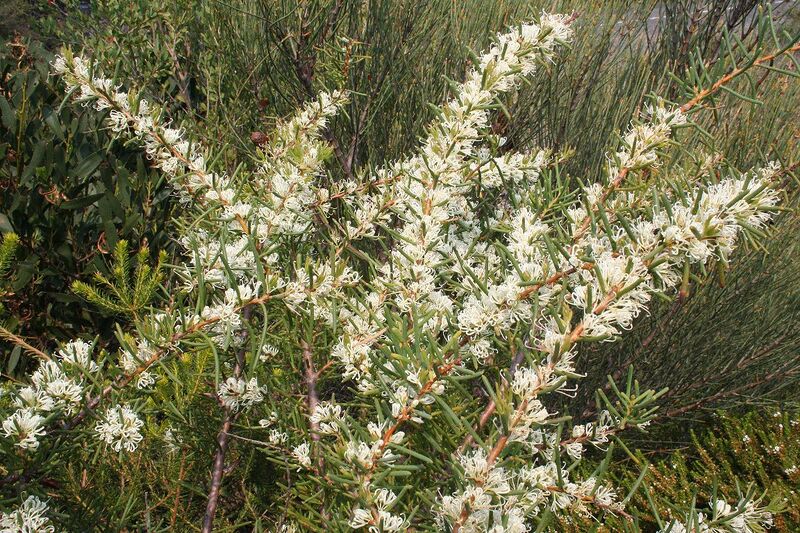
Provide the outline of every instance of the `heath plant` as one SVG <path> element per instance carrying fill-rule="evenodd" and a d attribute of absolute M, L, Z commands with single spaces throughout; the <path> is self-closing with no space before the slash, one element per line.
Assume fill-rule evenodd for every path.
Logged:
<path fill-rule="evenodd" d="M 543 14 L 537 21 L 516 24 L 475 57 L 463 80 L 454 83 L 414 153 L 381 166 L 361 168 L 338 180 L 328 179 L 325 161 L 334 151 L 327 137 L 328 125 L 354 95 L 340 89 L 320 93 L 267 134 L 256 165 L 246 160 L 230 171 L 217 164 L 217 150 L 193 139 L 155 104 L 103 74 L 93 60 L 65 51 L 52 65 L 73 101 L 102 113 L 111 132 L 139 146 L 170 183 L 183 208 L 173 230 L 184 251 L 182 262 L 170 268 L 167 305 L 157 309 L 137 307 L 130 329 L 117 331 L 118 350 L 100 351 L 92 340 L 76 339 L 50 354 L 39 352 L 40 367 L 23 382 L 6 386 L 2 427 L 3 491 L 17 489 L 17 503 L 0 521 L 7 530 L 53 530 L 62 518 L 58 494 L 47 490 L 79 456 L 122 469 L 154 441 L 167 461 L 201 457 L 207 477 L 169 503 L 202 529 L 244 526 L 273 531 L 540 531 L 566 513 L 621 518 L 634 529 L 637 520 L 625 511 L 628 499 L 606 476 L 608 462 L 624 431 L 643 431 L 655 417 L 662 390 L 642 390 L 632 376 L 599 395 L 593 419 L 577 424 L 556 407 L 574 393 L 582 375 L 575 358 L 586 343 L 612 342 L 632 327 L 654 298 L 672 296 L 696 271 L 725 266 L 741 242 L 761 240 L 781 202 L 785 170 L 777 160 L 744 171 L 680 144 L 681 129 L 693 127 L 692 115 L 753 70 L 790 72 L 776 65 L 799 49 L 796 41 L 768 31 L 752 50 L 731 47 L 727 71 L 701 70 L 684 101 L 673 103 L 654 95 L 606 153 L 603 179 L 595 184 L 561 172 L 566 153 L 545 148 L 517 149 L 493 129 L 494 118 L 509 113 L 505 102 L 531 77 L 542 76 L 569 49 L 575 16 Z M 735 502 L 715 498 L 704 512 L 688 508 L 684 520 L 660 521 L 663 531 L 755 531 L 770 524 L 777 507 L 748 492 Z M 170 523 L 168 507 L 152 508 L 145 498 L 130 527 Z M 247 484 L 258 484 L 269 497 L 240 500 L 250 515 L 244 520 L 234 504 Z M 173 406 L 187 396 L 202 406 L 202 416 L 188 416 Z M 245 450 L 255 451 L 269 466 L 260 470 Z M 582 460 L 597 465 L 589 475 L 578 475 Z M 129 283 L 130 267 L 123 276 L 109 285 Z"/>

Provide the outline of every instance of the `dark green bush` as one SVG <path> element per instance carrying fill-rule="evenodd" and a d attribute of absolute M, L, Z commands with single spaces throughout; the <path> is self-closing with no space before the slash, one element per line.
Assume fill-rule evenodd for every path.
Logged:
<path fill-rule="evenodd" d="M 169 223 L 175 204 L 158 173 L 150 169 L 147 159 L 135 150 L 129 150 L 108 135 L 96 114 L 62 105 L 64 94 L 48 76 L 50 54 L 35 43 L 27 44 L 17 41 L 4 46 L 0 59 L 0 110 L 2 117 L 0 142 L 0 231 L 17 233 L 20 241 L 9 276 L 0 324 L 37 346 L 52 346 L 54 341 L 82 334 L 91 336 L 107 330 L 113 324 L 101 312 L 88 306 L 69 290 L 73 281 L 90 277 L 91 272 L 106 269 L 104 258 L 120 239 L 156 250 L 169 248 Z M 18 358 L 18 354 L 4 359 L 4 372 L 14 373 Z"/>

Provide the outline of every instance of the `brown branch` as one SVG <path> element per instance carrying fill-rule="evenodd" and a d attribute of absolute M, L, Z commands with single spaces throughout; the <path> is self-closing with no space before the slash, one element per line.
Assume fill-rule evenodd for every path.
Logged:
<path fill-rule="evenodd" d="M 12 343 L 22 348 L 25 352 L 45 360 L 49 361 L 51 360 L 50 356 L 26 342 L 23 338 L 0 326 L 0 338 L 3 338 Z"/>
<path fill-rule="evenodd" d="M 174 502 L 171 512 L 170 523 L 170 527 L 173 531 L 175 526 L 180 503 L 180 499 L 182 484 L 185 474 L 186 451 L 185 450 L 182 454 L 177 486 L 176 487 Z"/>
<path fill-rule="evenodd" d="M 599 508 L 614 514 L 618 514 L 629 520 L 634 518 L 623 510 L 598 501 L 594 496 L 578 496 L 569 493 L 565 490 L 555 486 L 547 486 L 543 489 L 552 493 L 560 493 L 567 494 L 586 503 L 589 503 Z"/>
<path fill-rule="evenodd" d="M 187 70 L 181 68 L 180 61 L 176 50 L 177 40 L 165 43 L 165 47 L 173 63 L 174 71 L 177 78 L 180 93 L 184 100 L 188 110 L 192 110 L 192 99 L 189 90 L 189 74 Z M 187 41 L 183 44 L 188 57 L 191 52 L 191 44 Z M 175 37 L 175 29 L 168 23 L 173 37 Z"/>
<path fill-rule="evenodd" d="M 727 74 L 718 80 L 708 88 L 701 90 L 690 100 L 683 104 L 680 108 L 681 112 L 686 112 L 710 96 L 716 93 L 725 85 L 754 66 L 758 66 L 764 63 L 768 63 L 780 56 L 784 54 L 800 51 L 800 42 L 788 48 L 779 50 L 764 56 L 757 58 L 753 62 L 742 67 L 735 68 Z"/>
<path fill-rule="evenodd" d="M 310 434 L 313 441 L 320 441 L 319 428 L 319 424 L 312 419 L 314 413 L 319 402 L 319 398 L 316 386 L 319 374 L 315 369 L 313 359 L 313 354 L 310 345 L 305 341 L 301 342 L 302 353 L 305 369 L 305 382 L 307 389 L 307 405 L 310 421 Z"/>
<path fill-rule="evenodd" d="M 217 448 L 214 459 L 209 494 L 207 500 L 207 504 L 202 526 L 201 533 L 211 533 L 216 510 L 218 504 L 224 472 L 224 465 L 229 443 L 229 432 L 238 415 L 238 411 L 230 406 L 225 406 L 222 424 L 217 436 Z M 236 353 L 236 361 L 232 375 L 238 380 L 241 376 L 245 361 L 245 352 L 243 348 Z M 245 321 L 249 320 L 251 313 L 251 308 L 246 308 L 242 315 Z"/>
<path fill-rule="evenodd" d="M 211 484 L 201 531 L 204 533 L 211 533 L 213 522 L 218 503 L 223 475 L 225 457 L 228 447 L 228 433 L 236 416 L 231 408 L 226 407 L 222 425 L 217 437 L 217 449 L 214 460 L 211 480 Z M 241 370 L 238 366 L 236 370 Z"/>
<path fill-rule="evenodd" d="M 497 406 L 494 400 L 491 399 L 489 403 L 481 414 L 474 432 L 476 433 L 481 430 L 488 422 L 495 411 Z M 524 358 L 524 351 L 521 347 L 516 353 L 509 368 L 509 375 L 511 379 L 515 376 L 516 370 Z M 457 451 L 461 453 L 475 441 L 472 433 L 469 433 L 462 442 Z M 507 388 L 508 381 L 504 379 L 503 384 L 504 389 Z"/>
<path fill-rule="evenodd" d="M 792 365 L 797 363 L 794 359 L 788 362 L 775 371 L 758 380 L 753 381 L 732 389 L 721 391 L 715 394 L 701 399 L 684 406 L 670 410 L 664 415 L 669 418 L 672 418 L 694 410 L 721 399 L 726 398 L 757 387 L 777 377 L 783 377 L 789 373 L 784 371 Z"/>

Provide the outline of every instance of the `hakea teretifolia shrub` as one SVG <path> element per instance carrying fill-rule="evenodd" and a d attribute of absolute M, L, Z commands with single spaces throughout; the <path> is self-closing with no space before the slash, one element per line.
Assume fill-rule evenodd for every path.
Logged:
<path fill-rule="evenodd" d="M 679 107 L 654 99 L 624 133 L 609 157 L 602 182 L 574 189 L 557 171 L 561 155 L 547 150 L 511 151 L 490 128 L 493 115 L 505 110 L 500 99 L 553 60 L 571 35 L 570 18 L 544 14 L 538 23 L 523 24 L 497 37 L 438 111 L 415 155 L 346 180 L 327 180 L 324 162 L 331 150 L 322 132 L 350 97 L 343 92 L 322 93 L 274 130 L 256 168 L 239 167 L 233 174 L 214 170 L 212 149 L 191 140 L 149 102 L 102 76 L 91 61 L 66 53 L 52 64 L 75 100 L 106 114 L 109 127 L 121 137 L 140 144 L 170 181 L 186 208 L 177 237 L 185 248 L 185 262 L 174 270 L 183 293 L 171 306 L 136 322 L 133 333 L 121 335 L 119 355 L 95 362 L 91 345 L 78 339 L 43 360 L 28 382 L 12 388 L 14 411 L 6 415 L 2 436 L 22 455 L 33 454 L 52 429 L 93 428 L 94 446 L 134 454 L 144 435 L 136 399 L 160 379 L 158 363 L 185 350 L 213 349 L 222 363 L 216 391 L 222 423 L 203 528 L 211 529 L 222 484 L 225 450 L 233 421 L 260 420 L 263 451 L 290 468 L 294 487 L 310 481 L 320 495 L 319 511 L 336 527 L 398 532 L 409 527 L 450 531 L 526 531 L 551 513 L 625 514 L 623 498 L 601 475 L 578 477 L 574 468 L 589 446 L 603 448 L 623 429 L 645 427 L 653 416 L 656 393 L 624 394 L 602 406 L 594 421 L 576 426 L 556 411 L 547 396 L 571 391 L 581 376 L 573 361 L 581 343 L 611 341 L 630 328 L 655 295 L 669 294 L 697 268 L 727 260 L 743 233 L 754 234 L 768 222 L 779 198 L 773 183 L 777 164 L 739 174 L 709 157 L 690 173 L 691 157 L 665 171 L 658 167 L 695 102 Z M 310 319 L 320 333 L 318 346 L 288 330 L 306 363 L 306 374 L 280 378 L 308 387 L 307 398 L 272 397 L 281 386 L 268 370 L 284 349 L 267 343 L 263 334 L 277 312 Z M 767 524 L 771 515 L 746 500 L 735 508 L 720 500 L 702 522 L 704 528 Z M 32 495 L 15 511 L 3 515 L 3 525 L 43 519 L 44 503 Z M 444 421 L 460 435 L 433 451 L 431 429 Z M 322 371 L 340 381 L 341 402 L 314 387 Z M 469 381 L 484 384 L 490 396 L 471 413 L 459 407 L 477 405 Z M 307 529 L 294 513 L 273 516 L 276 527 Z M 180 431 L 171 429 L 163 437 L 170 447 L 181 446 Z M 290 412 L 305 412 L 302 427 L 292 426 Z"/>

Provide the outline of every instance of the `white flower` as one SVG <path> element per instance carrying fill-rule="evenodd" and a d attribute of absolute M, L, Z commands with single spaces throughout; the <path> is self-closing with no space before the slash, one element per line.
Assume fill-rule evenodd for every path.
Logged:
<path fill-rule="evenodd" d="M 48 510 L 47 504 L 39 499 L 35 496 L 31 495 L 26 498 L 22 504 L 13 511 L 8 513 L 2 513 L 0 516 L 0 533 L 53 533 L 55 529 L 50 520 L 45 514 Z"/>
<path fill-rule="evenodd" d="M 540 374 L 540 372 L 546 372 L 548 371 L 526 367 L 521 367 L 515 372 L 511 387 L 513 392 L 522 398 L 525 399 L 534 397 L 541 389 L 543 385 Z"/>
<path fill-rule="evenodd" d="M 67 415 L 74 413 L 82 400 L 83 392 L 81 385 L 68 378 L 60 378 L 49 381 L 44 388 L 44 392 L 52 399 L 55 406 L 64 410 Z"/>
<path fill-rule="evenodd" d="M 268 435 L 268 440 L 272 445 L 277 445 L 285 443 L 288 439 L 287 433 L 280 431 L 276 429 L 271 429 Z"/>
<path fill-rule="evenodd" d="M 368 526 L 372 522 L 373 518 L 370 512 L 364 509 L 357 508 L 353 512 L 353 516 L 349 522 L 350 528 L 357 529 Z"/>
<path fill-rule="evenodd" d="M 206 306 L 200 315 L 202 319 L 213 323 L 209 330 L 217 335 L 215 341 L 219 346 L 224 346 L 228 338 L 237 330 L 241 328 L 241 316 L 237 309 L 235 298 L 230 298 L 216 305 Z"/>
<path fill-rule="evenodd" d="M 379 513 L 380 521 L 383 531 L 400 531 L 405 521 L 401 516 L 393 515 L 387 511 L 381 510 Z"/>
<path fill-rule="evenodd" d="M 268 418 L 259 420 L 259 425 L 263 428 L 267 428 L 271 426 L 277 422 L 278 418 L 278 412 L 272 411 Z"/>
<path fill-rule="evenodd" d="M 168 427 L 164 434 L 164 441 L 166 445 L 167 449 L 170 453 L 175 453 L 180 451 L 183 440 L 181 436 L 171 427 Z"/>
<path fill-rule="evenodd" d="M 275 346 L 268 344 L 264 344 L 261 348 L 261 353 L 258 358 L 263 362 L 266 362 L 278 355 L 279 351 Z"/>
<path fill-rule="evenodd" d="M 306 442 L 304 442 L 299 445 L 293 448 L 292 453 L 293 456 L 301 466 L 307 468 L 311 468 L 310 445 Z"/>
<path fill-rule="evenodd" d="M 345 458 L 350 462 L 361 466 L 366 469 L 371 469 L 374 464 L 375 456 L 372 447 L 365 442 L 352 440 L 347 443 L 345 450 Z M 375 445 L 376 447 L 381 445 L 383 441 L 376 441 Z"/>
<path fill-rule="evenodd" d="M 68 343 L 61 348 L 58 353 L 64 363 L 70 364 L 81 368 L 90 372 L 96 372 L 99 368 L 97 364 L 91 359 L 91 351 L 92 345 L 81 340 L 75 340 Z"/>
<path fill-rule="evenodd" d="M 344 417 L 341 406 L 331 402 L 326 401 L 318 404 L 315 409 L 310 418 L 311 422 L 319 426 L 319 433 L 331 435 L 339 433 L 340 429 L 340 424 L 344 424 Z"/>
<path fill-rule="evenodd" d="M 264 397 L 265 387 L 260 387 L 256 378 L 251 378 L 248 382 L 241 378 L 229 377 L 226 381 L 221 384 L 218 391 L 218 395 L 224 406 L 236 411 L 242 408 L 248 408 L 263 401 Z"/>
<path fill-rule="evenodd" d="M 95 431 L 99 439 L 107 444 L 111 445 L 113 450 L 118 452 L 124 449 L 129 452 L 134 452 L 143 438 L 139 431 L 144 423 L 132 409 L 127 405 L 119 405 L 107 409 L 102 421 L 95 426 Z"/>
<path fill-rule="evenodd" d="M 59 364 L 55 361 L 50 360 L 42 362 L 37 370 L 30 378 L 35 390 L 43 392 L 50 399 L 47 403 L 51 401 L 53 409 L 62 409 L 68 414 L 74 413 L 83 398 L 83 389 L 81 384 L 68 377 Z"/>
<path fill-rule="evenodd" d="M 156 354 L 156 350 L 147 340 L 141 339 L 137 345 L 137 353 L 133 354 L 126 350 L 121 350 L 119 364 L 125 373 L 130 375 L 138 373 L 136 378 L 137 388 L 142 389 L 152 386 L 155 382 L 155 376 L 144 368 L 147 364 L 152 362 L 153 358 Z"/>
<path fill-rule="evenodd" d="M 38 438 L 46 434 L 43 427 L 44 417 L 37 414 L 30 408 L 19 409 L 3 422 L 3 431 L 6 438 L 14 438 L 18 441 L 14 445 L 24 449 L 34 449 L 38 448 L 39 444 Z"/>
<path fill-rule="evenodd" d="M 55 400 L 49 396 L 46 391 L 28 386 L 18 390 L 14 399 L 14 405 L 18 408 L 29 408 L 34 411 L 38 411 L 49 412 L 55 409 Z"/>

